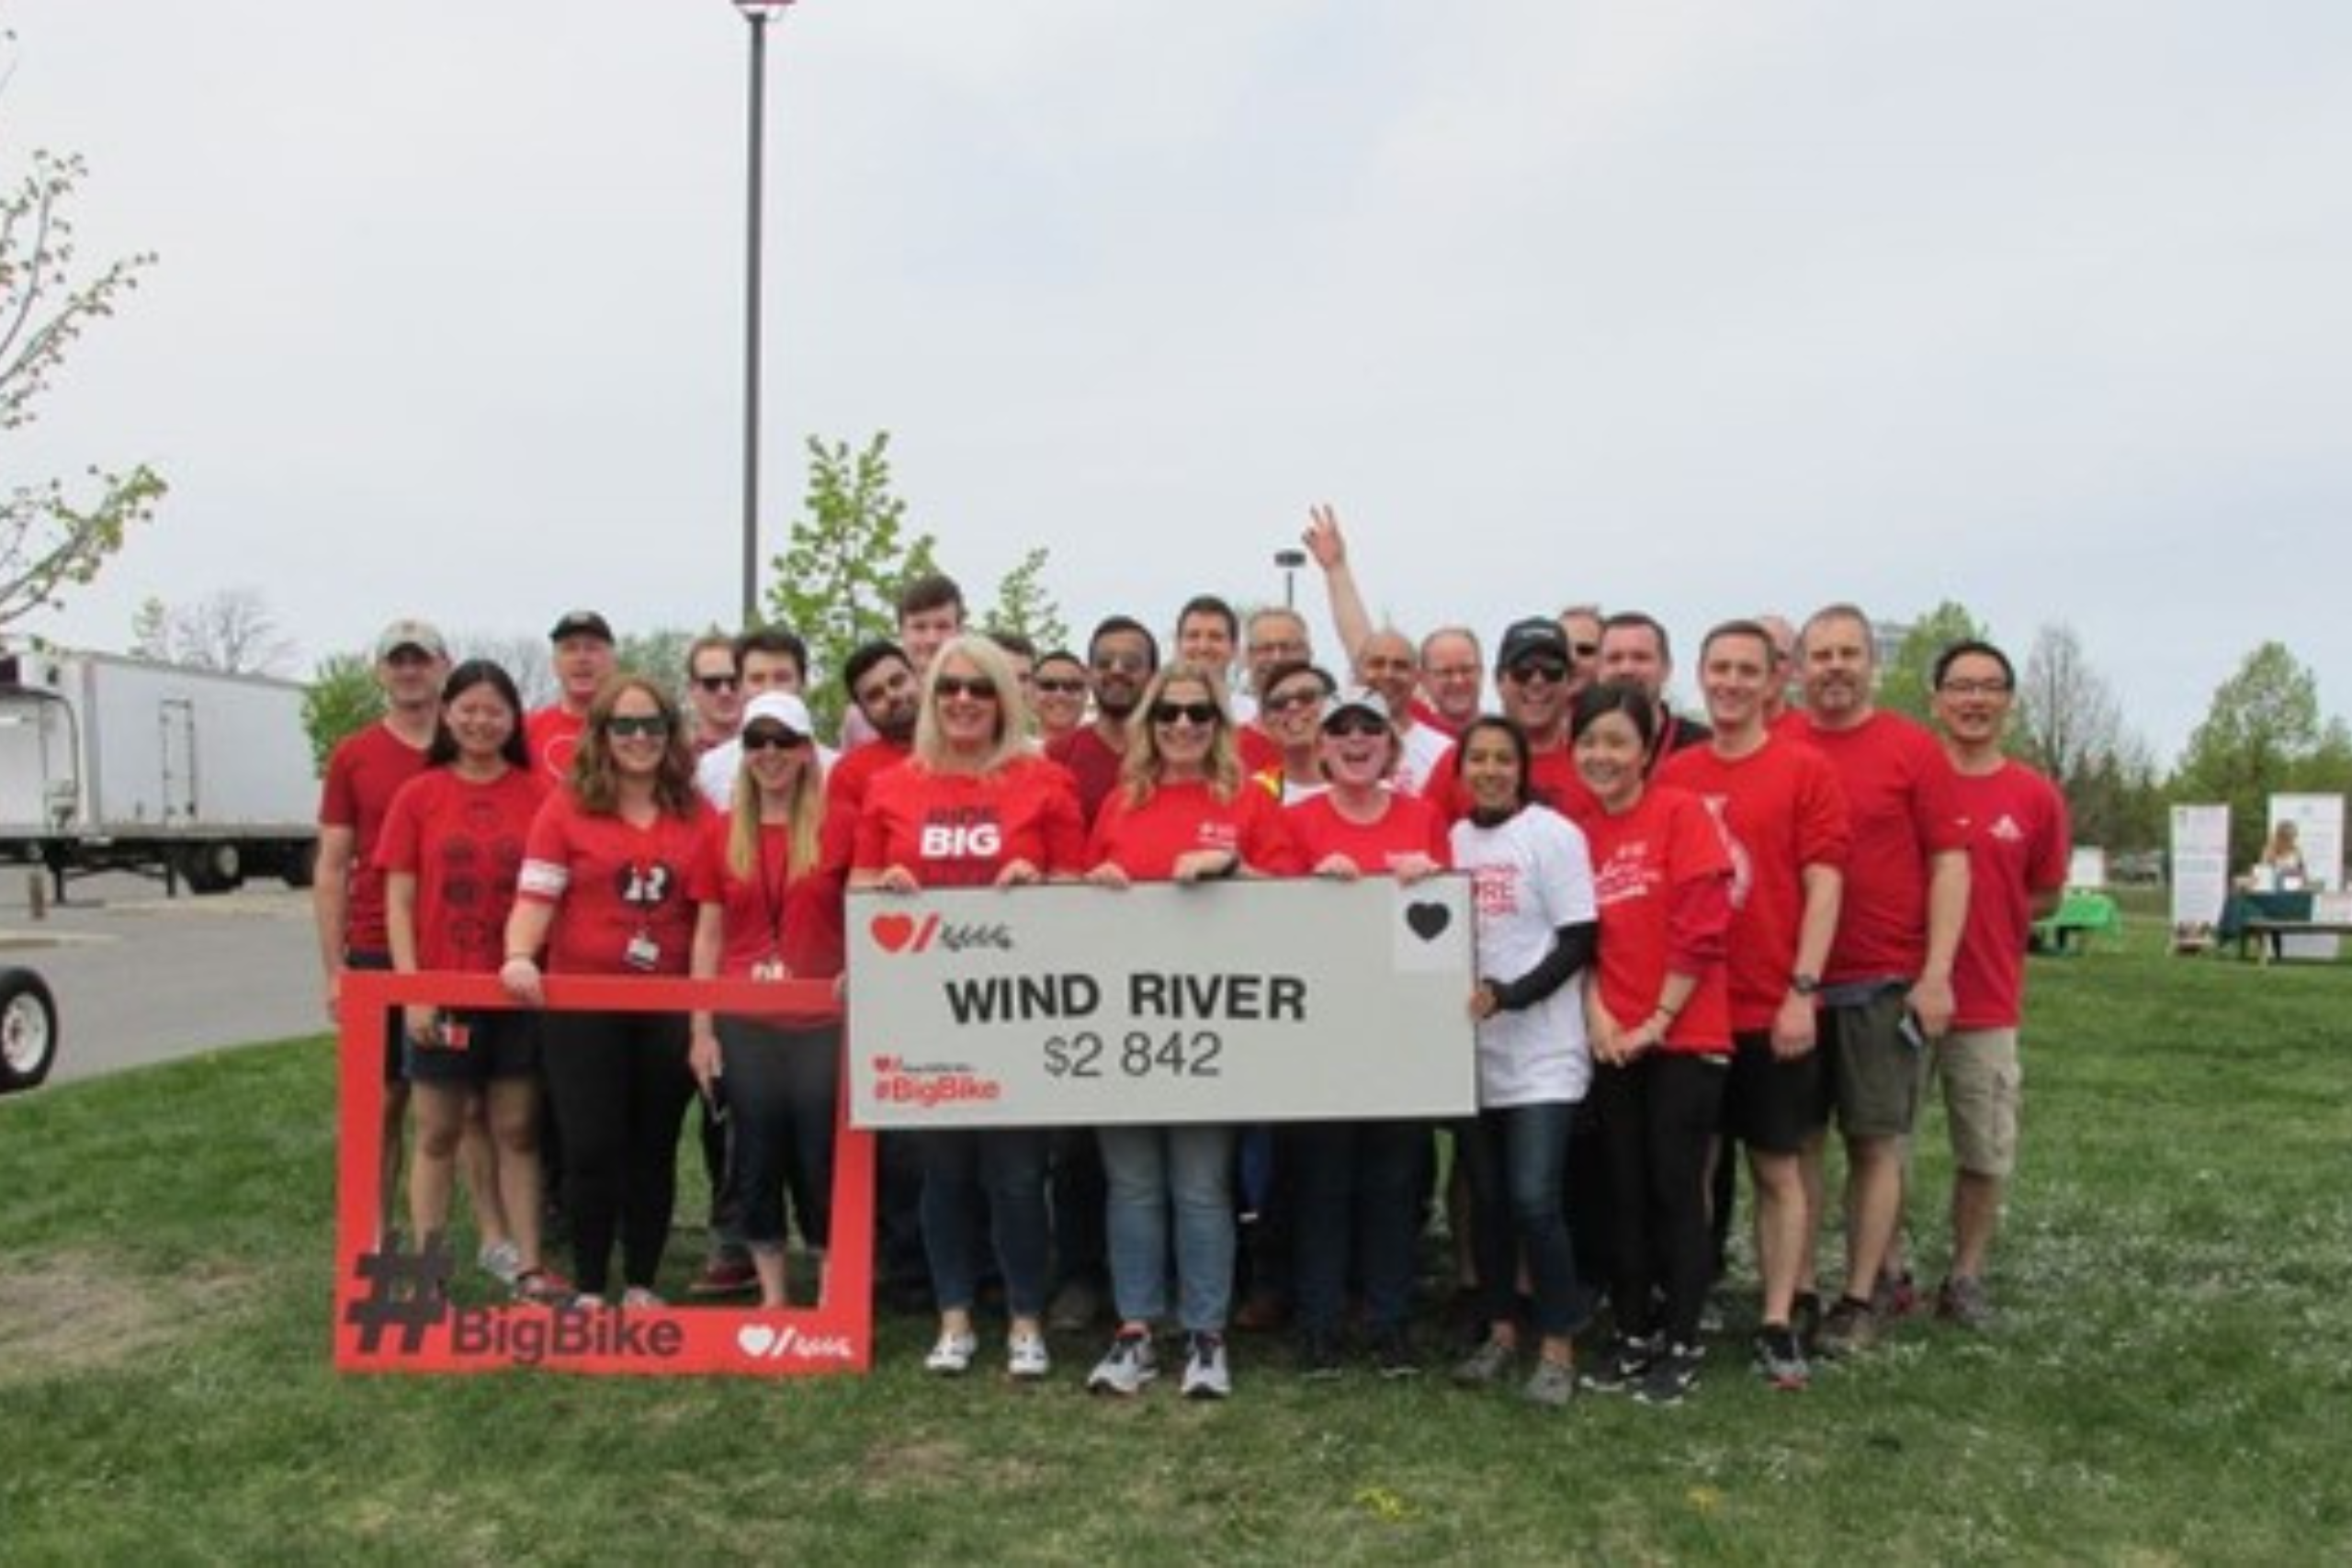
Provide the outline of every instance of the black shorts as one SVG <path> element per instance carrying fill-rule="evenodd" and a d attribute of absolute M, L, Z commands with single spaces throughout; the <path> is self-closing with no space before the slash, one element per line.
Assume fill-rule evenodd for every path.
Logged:
<path fill-rule="evenodd" d="M 386 1009 L 383 1030 L 382 1078 L 390 1086 L 405 1081 L 404 1066 L 402 1010 L 396 1006 Z M 390 955 L 385 952 L 358 950 L 345 952 L 345 966 L 347 971 L 390 972 L 393 966 Z"/>
<path fill-rule="evenodd" d="M 404 1041 L 404 1074 L 410 1082 L 475 1087 L 496 1079 L 529 1077 L 537 1073 L 540 1058 L 538 1015 L 535 1012 L 487 1009 L 481 1011 L 442 1011 L 434 1044 L 409 1038 Z"/>
<path fill-rule="evenodd" d="M 1822 1053 L 1818 1047 L 1786 1061 L 1773 1055 L 1769 1030 L 1736 1032 L 1734 1053 L 1724 1090 L 1722 1124 L 1724 1132 L 1755 1150 L 1773 1155 L 1797 1154 L 1810 1135 L 1824 1126 Z"/>

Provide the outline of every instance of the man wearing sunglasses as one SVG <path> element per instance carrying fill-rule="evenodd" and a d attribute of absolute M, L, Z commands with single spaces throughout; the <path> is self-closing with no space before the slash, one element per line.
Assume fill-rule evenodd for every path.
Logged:
<path fill-rule="evenodd" d="M 1141 623 L 1126 615 L 1111 615 L 1097 625 L 1089 639 L 1087 660 L 1096 717 L 1046 747 L 1047 755 L 1069 770 L 1076 784 L 1080 807 L 1090 828 L 1103 799 L 1116 787 L 1125 750 L 1128 722 L 1159 665 L 1158 641 Z"/>
<path fill-rule="evenodd" d="M 732 638 L 711 632 L 695 639 L 687 652 L 684 696 L 693 722 L 693 743 L 699 756 L 733 739 L 740 725 L 743 700 Z"/>
<path fill-rule="evenodd" d="M 1499 644 L 1496 662 L 1497 686 L 1504 714 L 1523 732 L 1531 750 L 1530 799 L 1579 823 L 1599 806 L 1576 768 L 1567 733 L 1575 661 L 1568 638 L 1555 619 L 1539 616 L 1519 620 L 1507 628 Z M 1437 767 L 1432 796 L 1443 807 L 1451 821 L 1470 816 L 1472 803 L 1456 774 L 1457 749 L 1449 750 Z"/>

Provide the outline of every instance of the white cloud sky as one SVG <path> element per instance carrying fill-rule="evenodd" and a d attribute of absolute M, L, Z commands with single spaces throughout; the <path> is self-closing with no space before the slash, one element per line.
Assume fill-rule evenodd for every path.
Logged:
<path fill-rule="evenodd" d="M 1340 504 L 1374 600 L 1411 629 L 1455 618 L 1486 627 L 1578 598 L 1657 611 L 1688 640 L 1723 615 L 1852 597 L 1896 617 L 1960 599 L 2021 652 L 2042 623 L 2068 620 L 2167 757 L 2246 649 L 2278 636 L 2352 709 L 2352 620 L 2332 614 L 2351 495 L 2352 8 L 2312 4 L 1519 0 L 1441 8 L 1393 0 L 1281 0 L 1180 8 L 1071 0 L 802 0 L 772 34 L 766 550 L 779 549 L 801 485 L 801 439 L 892 430 L 902 491 L 950 567 L 979 592 L 1035 544 L 1073 622 L 1122 609 L 1160 623 L 1194 590 L 1262 599 L 1310 501 Z M 119 647 L 140 599 L 257 585 L 311 656 L 358 644 L 392 615 L 422 611 L 452 628 L 527 634 L 582 602 L 639 627 L 729 618 L 737 599 L 744 28 L 723 0 L 410 1 L 390 7 L 11 0 L 14 71 L 0 98 L 0 159 L 45 144 L 85 152 L 85 254 L 153 247 L 164 259 L 130 308 L 86 340 L 17 465 L 148 457 L 175 484 L 164 513 L 45 633 Z"/>

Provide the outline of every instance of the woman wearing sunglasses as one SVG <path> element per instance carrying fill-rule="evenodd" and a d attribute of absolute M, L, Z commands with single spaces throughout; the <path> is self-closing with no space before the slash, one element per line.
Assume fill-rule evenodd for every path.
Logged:
<path fill-rule="evenodd" d="M 1351 1261 L 1362 1284 L 1372 1356 L 1383 1376 L 1405 1377 L 1419 1370 L 1408 1334 L 1414 1250 L 1420 1217 L 1419 1195 L 1430 1170 L 1430 1130 L 1426 1122 L 1303 1122 L 1282 1129 L 1279 1156 L 1293 1192 L 1294 1278 L 1301 1365 L 1308 1377 L 1336 1376 L 1340 1365 L 1340 1334 Z M 1285 818 L 1302 862 L 1312 874 L 1340 880 L 1385 875 L 1409 885 L 1452 863 L 1446 826 L 1435 806 L 1391 788 L 1401 745 L 1384 696 L 1361 688 L 1332 701 L 1318 727 L 1318 772 L 1329 788 L 1288 807 Z"/>
<path fill-rule="evenodd" d="M 533 823 L 506 931 L 502 985 L 520 1003 L 544 1006 L 540 949 L 548 975 L 685 975 L 695 912 L 686 883 L 699 849 L 707 808 L 693 784 L 693 760 L 676 708 L 665 692 L 641 676 L 609 679 L 592 702 L 567 781 L 543 806 Z M 670 1233 L 681 1122 L 693 1088 L 686 1067 L 687 1021 L 680 1014 L 557 1010 L 543 1021 L 543 1067 L 561 1138 L 576 1275 L 586 1305 L 603 1304 L 616 1237 L 621 1252 L 625 1307 L 662 1306 L 654 1287 Z"/>
<path fill-rule="evenodd" d="M 1598 892 L 1601 939 L 1597 980 L 1585 995 L 1588 1027 L 1597 1066 L 1593 1091 L 1611 1212 L 1615 1217 L 1610 1295 L 1619 1339 L 1584 1375 L 1587 1387 L 1632 1390 L 1644 1404 L 1676 1404 L 1696 1383 L 1701 1364 L 1700 1319 L 1713 1269 L 1707 1217 L 1706 1163 L 1733 1049 L 1725 941 L 1731 916 L 1732 866 L 1721 828 L 1701 797 L 1671 785 L 1648 785 L 1645 774 L 1657 735 L 1657 705 L 1643 688 L 1608 681 L 1579 693 L 1571 716 L 1577 767 L 1600 807 L 1586 824 Z"/>
<path fill-rule="evenodd" d="M 1328 671 L 1305 661 L 1285 661 L 1269 670 L 1259 703 L 1259 727 L 1279 750 L 1280 764 L 1253 777 L 1286 806 L 1319 793 L 1324 786 L 1319 743 L 1324 709 L 1337 684 Z"/>
<path fill-rule="evenodd" d="M 1089 1378 L 1091 1389 L 1130 1396 L 1158 1374 L 1151 1330 L 1167 1309 L 1170 1224 L 1172 1208 L 1180 1323 L 1189 1339 L 1182 1392 L 1188 1397 L 1223 1398 L 1231 1391 L 1224 1339 L 1233 1288 L 1235 1237 L 1232 1190 L 1233 1128 L 1221 1125 L 1103 1127 L 1099 1134 L 1108 1181 L 1108 1250 L 1120 1326 L 1113 1345 Z M 1208 882 L 1236 877 L 1295 874 L 1297 860 L 1274 795 L 1244 777 L 1220 683 L 1203 667 L 1181 661 L 1160 671 L 1146 689 L 1125 754 L 1120 788 L 1103 802 L 1088 846 L 1089 881 L 1116 889 L 1136 881 Z"/>
<path fill-rule="evenodd" d="M 728 811 L 709 818 L 692 888 L 698 908 L 690 970 L 698 978 L 830 980 L 841 973 L 842 939 L 839 876 L 820 870 L 824 788 L 808 709 L 795 694 L 769 690 L 749 701 L 737 736 L 741 761 Z M 689 1065 L 696 1081 L 715 1100 L 723 1080 L 746 1246 L 758 1280 L 763 1309 L 786 1306 L 785 1191 L 789 1190 L 806 1246 L 820 1258 L 829 1245 L 834 1122 L 839 1077 L 839 1025 L 697 1011 L 692 1018 Z"/>
<path fill-rule="evenodd" d="M 1018 676 L 1008 656 L 986 637 L 963 635 L 943 646 L 925 679 L 911 754 L 904 763 L 873 778 L 857 819 L 850 886 L 903 894 L 932 888 L 1024 886 L 1075 873 L 1084 838 L 1079 807 L 1066 771 L 1034 752 Z M 1051 1369 L 1041 1325 L 1047 1282 L 1046 1133 L 1044 1129 L 930 1130 L 920 1134 L 923 1169 L 922 1229 L 941 1328 L 925 1367 L 945 1376 L 967 1372 L 978 1349 L 973 1321 L 978 1244 L 971 1221 L 984 1198 L 1011 1320 L 1007 1370 L 1017 1381 L 1043 1380 Z"/>

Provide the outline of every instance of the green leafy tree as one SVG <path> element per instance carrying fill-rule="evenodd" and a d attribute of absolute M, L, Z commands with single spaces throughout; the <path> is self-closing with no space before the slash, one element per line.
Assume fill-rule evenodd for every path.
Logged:
<path fill-rule="evenodd" d="M 1068 646 L 1070 634 L 1054 597 L 1042 582 L 1048 552 L 1045 547 L 1032 548 L 999 583 L 995 603 L 983 623 L 991 631 L 1023 634 L 1042 652 Z"/>
<path fill-rule="evenodd" d="M 0 432 L 13 432 L 29 424 L 72 345 L 92 321 L 111 315 L 155 259 L 151 254 L 126 257 L 90 274 L 77 268 L 69 200 L 85 169 L 79 158 L 36 152 L 28 174 L 0 193 Z M 119 470 L 90 467 L 74 486 L 55 478 L 0 488 L 0 626 L 59 604 L 65 589 L 88 583 L 122 544 L 128 527 L 149 518 L 166 490 L 164 481 L 144 464 Z"/>
<path fill-rule="evenodd" d="M 2173 784 L 2172 796 L 2179 803 L 2226 803 L 2231 808 L 2231 847 L 2233 863 L 2249 863 L 2257 856 L 2267 827 L 2268 795 L 2304 787 L 2313 761 L 2352 751 L 2341 723 L 2322 727 L 2316 679 L 2282 644 L 2271 640 L 2259 645 L 2216 691 L 2205 719 L 2193 730 Z"/>
<path fill-rule="evenodd" d="M 1935 659 L 1954 642 L 1989 637 L 1986 627 L 1959 603 L 1945 601 L 1910 625 L 1880 671 L 1875 701 L 1880 706 L 1902 712 L 1924 723 L 1929 720 L 1930 683 Z"/>
<path fill-rule="evenodd" d="M 777 577 L 766 602 L 773 617 L 798 632 L 810 649 L 808 697 L 812 708 L 828 726 L 837 722 L 844 702 L 838 675 L 850 653 L 865 641 L 896 635 L 896 593 L 906 580 L 936 570 L 933 536 L 908 534 L 905 502 L 892 492 L 888 432 L 880 432 L 856 452 L 844 441 L 808 440 L 808 486 L 802 516 L 793 524 L 788 548 L 772 562 Z"/>
<path fill-rule="evenodd" d="M 616 649 L 616 660 L 619 670 L 648 678 L 674 694 L 683 687 L 686 651 L 697 634 L 680 629 L 667 628 L 651 632 L 623 635 Z"/>
<path fill-rule="evenodd" d="M 315 770 L 322 777 L 335 745 L 382 716 L 385 705 L 370 659 L 366 653 L 342 653 L 330 656 L 317 665 L 302 703 L 302 719 L 311 748 Z"/>

